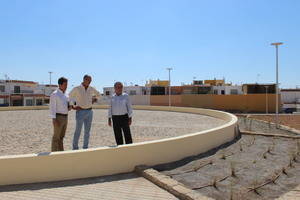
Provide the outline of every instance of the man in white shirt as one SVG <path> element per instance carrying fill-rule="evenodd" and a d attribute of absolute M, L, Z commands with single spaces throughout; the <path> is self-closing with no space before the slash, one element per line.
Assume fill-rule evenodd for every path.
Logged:
<path fill-rule="evenodd" d="M 67 127 L 68 119 L 68 110 L 69 112 L 68 98 L 65 92 L 67 88 L 68 81 L 65 77 L 60 77 L 58 81 L 59 88 L 52 93 L 50 97 L 50 113 L 53 123 L 54 130 L 54 134 L 52 138 L 52 145 L 51 150 L 54 151 L 62 151 L 64 150 L 63 143 L 63 138 L 64 138 Z"/>
<path fill-rule="evenodd" d="M 76 110 L 76 128 L 74 133 L 73 142 L 73 150 L 77 150 L 79 148 L 78 145 L 79 140 L 83 124 L 84 124 L 84 134 L 83 149 L 87 149 L 89 144 L 90 131 L 93 117 L 92 104 L 100 97 L 100 93 L 94 88 L 90 86 L 90 84 L 92 80 L 91 76 L 87 75 L 83 76 L 83 81 L 81 85 L 74 88 L 72 90 L 69 95 L 72 104 L 76 102 L 76 105 L 72 107 Z"/>
<path fill-rule="evenodd" d="M 132 122 L 132 107 L 128 94 L 124 93 L 123 92 L 123 84 L 120 82 L 116 82 L 114 85 L 115 93 L 112 97 L 110 103 L 110 105 L 108 111 L 108 125 L 111 126 L 112 121 L 113 123 L 113 127 L 115 138 L 117 145 L 121 145 L 124 144 L 123 139 L 122 131 L 123 131 L 125 139 L 125 143 L 128 144 L 132 143 L 132 138 L 130 128 L 130 126 Z"/>

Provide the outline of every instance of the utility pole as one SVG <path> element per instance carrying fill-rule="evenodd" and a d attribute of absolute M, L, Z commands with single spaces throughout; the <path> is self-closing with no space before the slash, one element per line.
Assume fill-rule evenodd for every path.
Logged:
<path fill-rule="evenodd" d="M 171 68 L 165 68 L 168 70 L 169 74 L 169 108 L 171 105 L 171 80 L 170 71 L 173 69 Z"/>
<path fill-rule="evenodd" d="M 7 83 L 8 83 L 8 100 L 9 102 L 8 103 L 10 107 L 11 105 L 11 97 L 10 84 L 10 79 L 7 74 L 5 74 L 5 78 Z"/>
<path fill-rule="evenodd" d="M 279 75 L 278 72 L 279 74 L 278 69 L 278 46 L 283 44 L 282 42 L 278 42 L 276 43 L 272 43 L 270 44 L 276 47 L 276 128 L 279 128 L 278 124 L 279 120 L 278 118 L 279 116 L 278 117 L 279 104 L 278 106 L 279 102 L 279 92 L 278 79 Z"/>
<path fill-rule="evenodd" d="M 52 73 L 54 72 L 49 71 L 48 74 L 49 72 L 50 82 L 50 87 L 52 83 L 52 81 L 51 83 L 52 79 Z"/>
<path fill-rule="evenodd" d="M 266 114 L 268 114 L 268 87 L 270 86 L 264 86 L 266 90 Z"/>

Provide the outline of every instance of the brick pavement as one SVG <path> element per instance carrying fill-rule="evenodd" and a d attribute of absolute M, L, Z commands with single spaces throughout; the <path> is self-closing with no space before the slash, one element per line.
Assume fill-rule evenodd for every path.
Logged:
<path fill-rule="evenodd" d="M 148 200 L 175 200 L 177 198 L 166 191 L 153 184 L 148 180 L 131 173 L 129 174 L 125 174 L 102 177 L 66 181 L 42 183 L 29 184 L 9 186 L 0 186 L 0 199 L 3 200 L 51 200 L 90 200 L 97 200 L 101 199 L 106 200 L 141 200 L 139 199 Z"/>

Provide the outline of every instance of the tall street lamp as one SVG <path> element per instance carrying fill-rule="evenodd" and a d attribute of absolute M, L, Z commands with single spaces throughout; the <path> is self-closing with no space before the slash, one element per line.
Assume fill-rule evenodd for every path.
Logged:
<path fill-rule="evenodd" d="M 276 50 L 276 128 L 280 128 L 278 126 L 278 120 L 279 122 L 278 118 L 279 102 L 279 94 L 278 79 L 278 46 L 284 44 L 281 42 L 277 42 L 275 43 L 271 43 L 271 45 L 275 46 Z"/>
<path fill-rule="evenodd" d="M 11 106 L 11 98 L 10 83 L 10 77 L 9 79 L 8 75 L 5 74 L 6 81 L 8 85 L 8 106 Z"/>
<path fill-rule="evenodd" d="M 171 106 L 171 80 L 170 71 L 173 69 L 171 68 L 165 68 L 168 70 L 169 74 L 169 106 Z"/>
<path fill-rule="evenodd" d="M 52 79 L 51 81 L 52 77 L 52 73 L 54 73 L 50 71 L 48 72 L 50 77 L 49 76 L 50 80 L 50 88 L 51 86 L 52 82 L 51 84 Z"/>

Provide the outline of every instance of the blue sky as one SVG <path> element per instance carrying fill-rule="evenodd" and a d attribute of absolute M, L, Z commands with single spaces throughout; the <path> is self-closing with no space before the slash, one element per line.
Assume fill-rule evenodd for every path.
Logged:
<path fill-rule="evenodd" d="M 7 74 L 11 79 L 30 80 L 37 81 L 41 83 L 49 83 L 49 76 L 48 71 L 53 71 L 53 78 L 55 82 L 61 75 L 70 79 L 69 85 L 79 85 L 84 74 L 91 74 L 93 78 L 93 85 L 100 89 L 104 86 L 111 86 L 116 79 L 127 83 L 144 84 L 147 79 L 168 79 L 167 67 L 172 67 L 172 85 L 179 85 L 183 83 L 190 83 L 195 76 L 198 80 L 218 78 L 236 84 L 257 82 L 262 83 L 270 83 L 275 82 L 275 49 L 269 43 L 279 41 L 285 44 L 279 48 L 280 86 L 286 88 L 300 86 L 300 60 L 299 56 L 300 48 L 300 1 L 296 0 L 158 0 L 112 0 L 108 1 L 94 0 L 0 0 L 0 80 Z"/>

